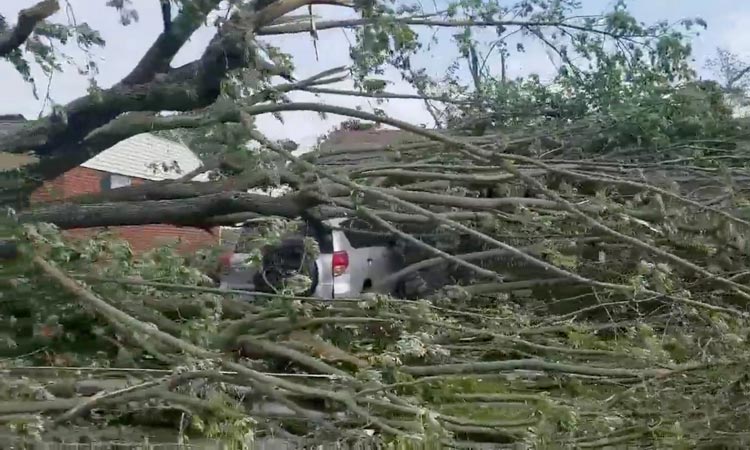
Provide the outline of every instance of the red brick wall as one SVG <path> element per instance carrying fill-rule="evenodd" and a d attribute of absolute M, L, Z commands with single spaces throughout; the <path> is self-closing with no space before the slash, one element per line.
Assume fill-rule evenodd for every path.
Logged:
<path fill-rule="evenodd" d="M 178 227 L 169 225 L 153 224 L 155 225 L 109 227 L 107 231 L 113 231 L 122 238 L 128 241 L 135 252 L 143 252 L 167 244 L 178 243 L 177 247 L 182 252 L 193 252 L 199 249 L 219 244 L 219 229 L 217 228 L 208 231 L 192 227 Z M 78 195 L 99 192 L 102 179 L 107 173 L 83 167 L 76 167 L 68 172 L 46 183 L 35 191 L 31 196 L 32 203 L 42 203 L 67 198 Z M 81 238 L 87 238 L 103 230 L 102 229 L 83 229 L 67 230 L 66 234 L 72 237 Z M 143 184 L 147 180 L 132 178 L 132 185 Z"/>

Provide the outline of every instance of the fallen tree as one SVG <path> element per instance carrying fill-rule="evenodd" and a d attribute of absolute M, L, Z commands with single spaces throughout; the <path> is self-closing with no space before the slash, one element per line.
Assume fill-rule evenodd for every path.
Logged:
<path fill-rule="evenodd" d="M 58 313 L 31 312 L 32 304 L 12 301 L 16 323 L 10 355 L 46 348 L 27 359 L 49 367 L 9 368 L 28 377 L 27 389 L 47 392 L 56 399 L 6 401 L 3 412 L 14 420 L 41 420 L 49 434 L 55 431 L 46 421 L 85 423 L 90 411 L 104 411 L 134 426 L 172 423 L 166 411 L 188 411 L 191 426 L 222 429 L 221 439 L 243 439 L 250 428 L 308 444 L 328 439 L 363 440 L 363 425 L 389 441 L 435 440 L 451 446 L 476 443 L 547 445 L 552 442 L 585 447 L 608 445 L 698 445 L 739 439 L 748 417 L 738 411 L 742 378 L 728 379 L 726 373 L 743 373 L 748 289 L 744 283 L 747 222 L 741 204 L 743 167 L 701 165 L 700 158 L 679 158 L 665 152 L 665 161 L 599 160 L 526 156 L 528 147 L 516 146 L 519 156 L 505 152 L 499 158 L 524 161 L 507 168 L 494 154 L 500 133 L 479 138 L 452 136 L 406 143 L 397 168 L 360 167 L 357 173 L 304 162 L 251 129 L 260 143 L 291 160 L 301 173 L 327 179 L 315 197 L 327 205 L 362 217 L 403 239 L 411 232 L 424 244 L 408 272 L 449 274 L 452 280 L 429 286 L 420 300 L 393 299 L 383 295 L 326 302 L 280 294 L 256 293 L 252 303 L 235 299 L 239 293 L 219 291 L 182 257 L 160 250 L 139 258 L 128 253 L 126 245 L 107 239 L 85 243 L 66 242 L 54 228 L 27 227 L 25 236 L 35 250 L 17 264 L 36 266 L 33 277 L 47 278 L 49 289 L 68 293 L 47 306 Z M 98 350 L 111 353 L 116 369 L 89 367 Z M 413 191 L 402 187 L 405 182 L 450 181 L 447 194 L 441 185 Z M 457 258 L 502 276 L 501 282 L 456 265 Z M 246 211 L 290 217 L 275 198 L 263 212 L 246 206 Z M 486 198 L 485 187 L 490 176 L 506 197 Z M 26 298 L 25 289 L 39 290 L 39 282 L 26 282 L 14 291 L 14 298 Z M 69 375 L 68 365 L 92 373 L 87 382 Z M 143 398 L 160 399 L 146 408 L 163 414 L 143 414 Z M 708 409 L 712 417 L 733 417 L 719 423 L 705 418 Z M 672 145 L 671 152 L 693 145 L 687 141 Z M 722 138 L 742 149 L 739 136 Z M 85 305 L 60 314 L 63 304 Z M 460 158 L 449 165 L 438 163 L 441 157 Z M 545 198 L 531 197 L 530 185 Z M 450 255 L 428 258 L 439 250 Z"/>
<path fill-rule="evenodd" d="M 261 84 L 230 102 L 208 87 L 227 78 L 226 67 L 206 62 L 205 73 L 170 69 L 157 76 L 212 4 L 197 2 L 199 10 L 184 9 L 124 81 L 103 94 L 105 115 L 90 97 L 66 106 L 79 130 L 50 116 L 0 142 L 11 151 L 36 150 L 46 167 L 63 157 L 68 165 L 145 126 L 194 130 L 219 123 L 231 123 L 233 136 L 256 142 L 254 153 L 276 163 L 223 168 L 223 179 L 202 184 L 182 178 L 12 211 L 4 220 L 4 233 L 15 240 L 2 263 L 1 326 L 0 422 L 10 430 L 32 430 L 44 439 L 112 440 L 117 426 L 125 428 L 117 438 L 158 440 L 155 428 L 167 433 L 166 441 L 206 437 L 244 446 L 255 437 L 278 436 L 304 447 L 335 441 L 454 447 L 691 447 L 746 443 L 748 426 L 746 381 L 748 313 L 746 122 L 732 118 L 715 85 L 691 80 L 686 72 L 684 43 L 663 29 L 664 43 L 675 53 L 656 64 L 605 52 L 602 39 L 659 39 L 658 29 L 634 29 L 618 9 L 600 25 L 559 21 L 504 22 L 547 41 L 541 29 L 579 30 L 589 37 L 570 36 L 578 52 L 595 51 L 601 66 L 586 72 L 563 57 L 566 68 L 557 81 L 571 92 L 558 93 L 532 80 L 515 83 L 489 76 L 477 68 L 475 41 L 463 41 L 475 91 L 470 95 L 455 91 L 429 92 L 437 86 L 413 76 L 422 100 L 441 98 L 447 105 L 437 131 L 355 109 L 280 98 L 292 89 L 317 90 L 342 76 L 341 68 L 282 85 Z M 217 289 L 203 268 L 212 264 L 211 254 L 184 256 L 162 247 L 140 256 L 112 235 L 84 241 L 67 239 L 60 229 L 160 223 L 206 226 L 274 216 L 282 226 L 301 216 L 357 216 L 372 227 L 369 231 L 401 241 L 407 249 L 407 266 L 391 276 L 419 280 L 410 299 L 381 295 L 323 301 L 286 292 L 234 292 Z M 399 143 L 297 155 L 256 128 L 254 116 L 289 111 L 315 111 L 386 124 L 408 133 Z M 219 33 L 204 55 L 233 44 L 254 23 L 257 34 L 290 33 L 309 25 L 271 23 L 299 4 L 281 1 L 258 10 L 232 9 L 227 34 Z M 378 32 L 406 32 L 399 25 L 496 26 L 501 22 L 411 17 L 373 25 Z M 318 24 L 320 29 L 369 25 L 373 16 L 390 14 L 365 4 L 362 21 Z M 292 192 L 277 198 L 246 192 L 247 188 L 286 183 Z M 172 116 L 132 112 L 169 109 L 178 103 L 189 113 Z M 636 68 L 629 83 L 615 77 L 613 68 Z M 410 46 L 403 42 L 389 61 L 398 66 Z M 356 78 L 370 59 L 362 56 L 353 71 Z M 389 93 L 360 90 L 356 94 L 387 98 Z M 14 434 L 22 442 L 38 438 L 32 432 Z M 390 43 L 368 56 L 393 53 Z M 157 94 L 154 82 L 171 93 L 166 99 Z M 119 103 L 118 92 L 127 92 L 128 104 Z M 240 58 L 229 66 L 245 67 Z"/>

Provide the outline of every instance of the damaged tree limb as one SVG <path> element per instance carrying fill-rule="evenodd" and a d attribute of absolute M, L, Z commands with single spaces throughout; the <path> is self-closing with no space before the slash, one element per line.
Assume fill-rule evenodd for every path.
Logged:
<path fill-rule="evenodd" d="M 0 32 L 0 57 L 5 57 L 22 46 L 31 35 L 38 24 L 54 14 L 59 10 L 59 4 L 57 0 L 43 0 L 31 7 L 24 9 L 19 12 L 16 26 L 6 32 Z"/>

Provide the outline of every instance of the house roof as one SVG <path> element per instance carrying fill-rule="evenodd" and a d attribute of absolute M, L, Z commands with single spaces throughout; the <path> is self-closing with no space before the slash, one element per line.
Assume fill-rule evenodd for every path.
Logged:
<path fill-rule="evenodd" d="M 375 128 L 356 130 L 347 129 L 334 131 L 320 144 L 314 156 L 316 163 L 331 165 L 356 166 L 368 163 L 389 161 L 396 155 L 386 147 L 413 141 L 420 140 L 419 136 L 407 131 L 381 128 Z"/>
<path fill-rule="evenodd" d="M 381 148 L 384 146 L 398 144 L 409 140 L 414 137 L 414 134 L 401 130 L 377 128 L 371 128 L 362 130 L 338 130 L 330 134 L 324 142 L 320 146 L 320 153 L 328 153 L 343 149 L 360 149 Z"/>
<path fill-rule="evenodd" d="M 150 180 L 176 179 L 200 167 L 203 162 L 185 145 L 149 134 L 144 133 L 126 139 L 105 150 L 81 165 L 96 170 Z M 0 172 L 16 169 L 22 166 L 35 162 L 36 158 L 30 155 L 0 152 Z M 0 115 L 0 137 L 14 132 L 24 125 L 26 119 L 21 115 Z"/>
<path fill-rule="evenodd" d="M 88 168 L 121 175 L 151 180 L 177 179 L 201 166 L 202 162 L 188 147 L 182 144 L 146 133 L 126 139 L 105 150 L 81 165 Z"/>

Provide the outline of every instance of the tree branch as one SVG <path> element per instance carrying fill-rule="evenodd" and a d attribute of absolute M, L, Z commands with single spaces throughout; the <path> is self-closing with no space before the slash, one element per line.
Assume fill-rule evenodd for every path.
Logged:
<path fill-rule="evenodd" d="M 181 11 L 172 22 L 168 30 L 162 32 L 136 66 L 127 76 L 120 81 L 120 85 L 137 85 L 150 82 L 157 73 L 168 73 L 170 64 L 174 57 L 192 35 L 205 21 L 209 13 L 220 4 L 220 0 L 199 0 L 190 2 L 183 2 Z"/>
<path fill-rule="evenodd" d="M 43 0 L 31 7 L 20 11 L 18 17 L 17 25 L 12 29 L 4 33 L 0 34 L 0 57 L 6 56 L 18 48 L 27 40 L 34 30 L 37 24 L 45 20 L 59 10 L 59 5 L 57 0 Z"/>
<path fill-rule="evenodd" d="M 34 151 L 44 159 L 54 154 L 78 154 L 66 165 L 68 158 L 57 160 L 53 165 L 61 173 L 81 163 L 84 157 L 90 158 L 102 149 L 93 145 L 84 152 L 79 145 L 94 131 L 126 112 L 151 111 L 189 111 L 207 107 L 219 96 L 222 82 L 230 71 L 242 67 L 247 63 L 245 37 L 247 30 L 272 22 L 291 10 L 307 4 L 310 0 L 285 0 L 274 3 L 249 18 L 240 8 L 233 14 L 227 25 L 222 27 L 209 44 L 200 59 L 162 73 L 174 55 L 189 37 L 196 25 L 217 3 L 211 0 L 201 0 L 198 4 L 185 10 L 169 30 L 161 35 L 131 74 L 111 88 L 85 96 L 71 102 L 55 114 L 28 124 L 16 132 L 0 138 L 0 148 L 11 153 Z M 177 119 L 153 118 L 152 122 L 176 126 Z M 200 118 L 179 118 L 192 123 L 202 123 Z M 147 112 L 140 117 L 142 125 L 150 119 Z M 336 0 L 321 2 L 343 4 Z M 52 172 L 44 172 L 46 177 L 52 176 Z M 116 133 L 110 139 L 117 138 Z"/>
<path fill-rule="evenodd" d="M 83 163 L 104 150 L 127 138 L 141 133 L 180 128 L 197 128 L 220 123 L 239 122 L 239 112 L 236 104 L 232 101 L 219 99 L 210 105 L 193 112 L 163 116 L 154 111 L 135 111 L 122 114 L 86 135 L 82 142 L 59 149 L 47 155 L 38 162 L 25 168 L 27 181 L 21 189 L 26 193 L 31 192 L 45 180 L 51 179 L 70 169 Z M 297 82 L 281 84 L 255 94 L 249 102 L 263 102 L 280 93 L 341 81 L 345 67 L 336 67 Z M 6 145 L 0 137 L 0 146 Z M 127 91 L 130 87 L 124 86 L 120 88 Z M 154 104 L 156 110 L 158 104 Z M 190 107 L 185 106 L 186 111 Z"/>
<path fill-rule="evenodd" d="M 302 90 L 312 93 L 319 94 L 325 94 L 349 96 L 385 99 L 400 99 L 427 100 L 445 103 L 467 105 L 477 103 L 472 100 L 454 99 L 444 96 L 425 95 L 413 94 L 407 94 L 384 92 L 369 92 L 350 90 L 346 90 L 326 88 L 310 87 Z"/>
<path fill-rule="evenodd" d="M 244 62 L 242 39 L 238 34 L 226 34 L 214 38 L 200 59 L 184 65 L 158 77 L 146 84 L 132 86 L 119 84 L 110 89 L 76 99 L 64 107 L 64 111 L 30 123 L 19 130 L 0 139 L 0 147 L 11 153 L 34 151 L 43 157 L 53 153 L 64 153 L 72 150 L 94 130 L 103 126 L 121 114 L 130 111 L 189 111 L 210 105 L 220 93 L 220 83 L 227 72 L 241 66 Z"/>
<path fill-rule="evenodd" d="M 664 377 L 676 372 L 682 372 L 705 367 L 705 364 L 691 363 L 672 368 L 640 369 L 609 367 L 599 367 L 583 365 L 564 364 L 535 359 L 494 361 L 459 364 L 452 364 L 428 366 L 402 366 L 401 370 L 408 374 L 415 376 L 427 376 L 441 374 L 483 373 L 514 370 L 527 370 L 544 371 L 603 377 L 643 378 Z"/>
<path fill-rule="evenodd" d="M 255 30 L 261 29 L 262 27 L 275 21 L 288 13 L 307 5 L 332 5 L 337 6 L 352 7 L 354 3 L 348 0 L 277 0 L 271 2 L 268 6 L 257 12 L 255 16 L 253 25 Z"/>
<path fill-rule="evenodd" d="M 202 196 L 227 192 L 244 192 L 250 189 L 269 186 L 273 178 L 267 172 L 260 170 L 252 170 L 227 180 L 212 182 L 166 180 L 125 187 L 94 194 L 86 194 L 66 199 L 65 202 L 79 204 L 90 204 L 106 202 L 129 202 L 186 199 Z M 283 183 L 297 184 L 300 180 L 290 173 L 282 171 L 279 175 Z"/>
<path fill-rule="evenodd" d="M 412 17 L 393 18 L 393 22 L 406 25 L 451 28 L 476 27 L 554 27 L 594 33 L 614 38 L 621 38 L 625 36 L 618 36 L 604 30 L 562 21 L 511 21 L 499 20 L 443 19 Z M 310 22 L 295 22 L 293 23 L 266 26 L 258 29 L 257 35 L 271 35 L 305 33 L 311 32 Z M 316 22 L 315 27 L 318 31 L 322 30 L 346 28 L 354 28 L 373 23 L 376 19 L 361 18 L 357 19 L 347 19 Z"/>

